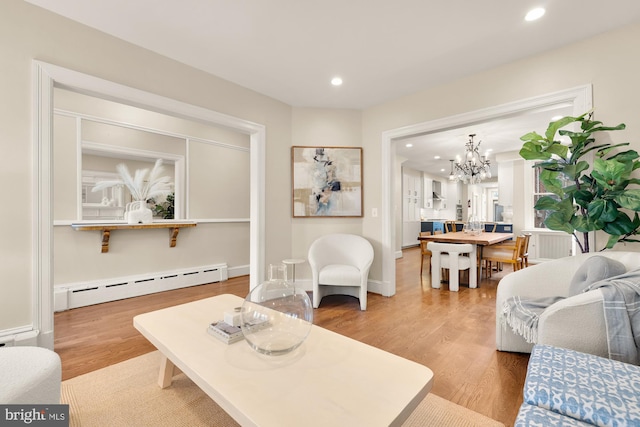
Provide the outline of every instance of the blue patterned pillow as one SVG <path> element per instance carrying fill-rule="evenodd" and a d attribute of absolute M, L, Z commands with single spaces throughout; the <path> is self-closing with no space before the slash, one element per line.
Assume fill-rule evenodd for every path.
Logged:
<path fill-rule="evenodd" d="M 598 426 L 640 426 L 640 367 L 571 350 L 541 345 L 535 345 L 532 351 L 524 389 L 524 402 L 536 406 Z"/>
<path fill-rule="evenodd" d="M 525 403 L 523 403 L 517 415 L 514 427 L 528 427 L 537 426 L 544 427 L 548 426 L 559 427 L 592 427 L 592 424 L 586 423 L 570 417 L 564 416 L 555 412 Z"/>

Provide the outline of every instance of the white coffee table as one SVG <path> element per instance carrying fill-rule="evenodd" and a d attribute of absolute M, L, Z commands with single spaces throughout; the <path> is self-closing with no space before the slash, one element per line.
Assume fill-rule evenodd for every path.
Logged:
<path fill-rule="evenodd" d="M 400 426 L 432 388 L 433 372 L 427 367 L 314 325 L 306 341 L 294 352 L 281 356 L 263 356 L 252 350 L 244 340 L 230 345 L 224 344 L 208 334 L 206 330 L 209 323 L 221 319 L 224 311 L 242 305 L 243 299 L 233 295 L 221 295 L 140 315 L 134 317 L 134 326 L 165 356 L 161 368 L 159 384 L 163 388 L 170 385 L 175 366 L 183 372 L 239 423 L 244 426 L 278 427 L 285 426 Z"/>

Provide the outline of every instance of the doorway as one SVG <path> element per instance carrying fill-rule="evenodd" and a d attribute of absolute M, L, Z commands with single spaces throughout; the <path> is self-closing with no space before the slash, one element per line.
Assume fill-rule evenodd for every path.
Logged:
<path fill-rule="evenodd" d="M 396 224 L 397 220 L 393 208 L 396 204 L 394 196 L 395 183 L 398 178 L 397 163 L 395 157 L 394 143 L 400 139 L 422 134 L 431 133 L 482 122 L 508 117 L 558 105 L 569 104 L 575 117 L 592 108 L 592 88 L 590 84 L 562 91 L 458 115 L 390 130 L 382 133 L 382 170 L 383 186 L 381 219 L 382 227 L 381 233 L 382 241 L 382 283 L 383 295 L 390 296 L 395 294 Z"/>
<path fill-rule="evenodd" d="M 37 334 L 37 345 L 53 349 L 53 260 L 52 156 L 53 139 L 52 130 L 54 87 L 60 87 L 133 106 L 213 125 L 227 127 L 249 135 L 251 172 L 250 183 L 250 287 L 255 286 L 263 280 L 265 249 L 264 235 L 265 147 L 266 130 L 264 125 L 255 123 L 108 81 L 61 67 L 39 61 L 34 61 L 34 109 L 36 116 L 34 123 L 34 187 L 33 224 L 34 246 L 32 266 L 33 274 L 33 311 L 32 328 Z"/>

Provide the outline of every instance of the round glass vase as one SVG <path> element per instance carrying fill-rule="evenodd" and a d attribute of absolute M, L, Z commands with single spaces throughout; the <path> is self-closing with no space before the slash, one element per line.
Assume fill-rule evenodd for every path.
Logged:
<path fill-rule="evenodd" d="M 246 341 L 256 352 L 267 355 L 281 355 L 289 353 L 299 347 L 307 337 L 311 329 L 313 318 L 313 309 L 310 298 L 303 289 L 287 281 L 286 274 L 287 270 L 286 265 L 269 265 L 269 280 L 254 288 L 245 299 L 241 309 L 241 327 Z"/>

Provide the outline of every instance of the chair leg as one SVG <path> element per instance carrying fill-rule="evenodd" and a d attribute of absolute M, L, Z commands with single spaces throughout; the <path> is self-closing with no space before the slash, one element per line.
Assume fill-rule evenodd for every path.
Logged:
<path fill-rule="evenodd" d="M 422 276 L 423 271 L 424 255 L 423 253 L 421 256 L 421 263 L 420 276 Z"/>
<path fill-rule="evenodd" d="M 460 274 L 459 270 L 455 271 L 447 270 L 448 271 L 449 281 L 449 290 L 455 292 L 459 291 L 459 274 Z"/>

